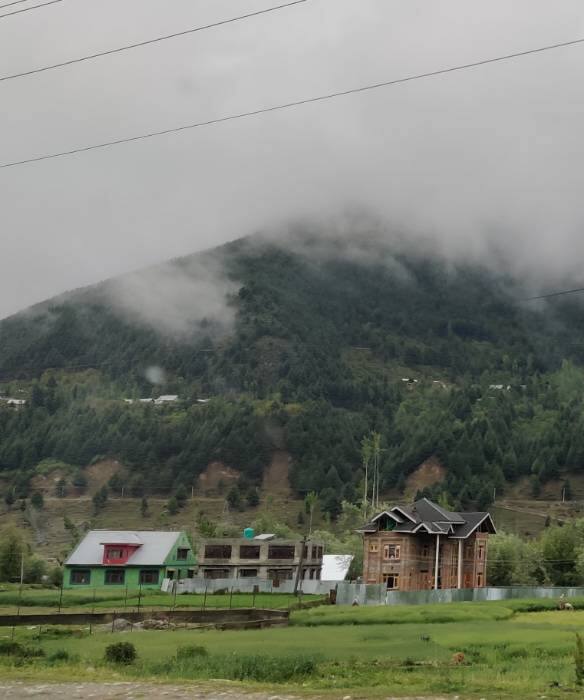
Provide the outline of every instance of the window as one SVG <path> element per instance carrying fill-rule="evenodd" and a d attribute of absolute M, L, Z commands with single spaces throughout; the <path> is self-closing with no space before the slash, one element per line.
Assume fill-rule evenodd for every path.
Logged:
<path fill-rule="evenodd" d="M 318 546 L 317 553 L 317 557 L 318 559 L 322 559 L 323 555 L 323 546 Z"/>
<path fill-rule="evenodd" d="M 421 555 L 424 559 L 430 556 L 430 546 L 427 542 L 422 545 L 421 551 Z"/>
<path fill-rule="evenodd" d="M 107 569 L 105 572 L 105 584 L 112 585 L 119 585 L 124 584 L 125 580 L 125 569 Z"/>
<path fill-rule="evenodd" d="M 106 558 L 109 559 L 121 559 L 123 556 L 123 550 L 120 548 L 115 548 L 111 547 L 113 548 L 108 548 L 106 552 Z"/>
<path fill-rule="evenodd" d="M 477 587 L 482 587 L 483 585 L 483 574 L 484 573 L 480 572 L 478 573 L 477 574 Z"/>
<path fill-rule="evenodd" d="M 270 545 L 268 549 L 268 559 L 294 559 L 295 553 L 295 546 L 291 545 Z"/>
<path fill-rule="evenodd" d="M 230 569 L 204 569 L 204 578 L 209 579 L 219 579 L 230 578 Z"/>
<path fill-rule="evenodd" d="M 71 570 L 70 577 L 70 583 L 76 585 L 90 585 L 91 573 L 89 569 L 75 569 Z"/>
<path fill-rule="evenodd" d="M 242 578 L 250 578 L 257 577 L 258 573 L 258 569 L 247 568 L 243 568 L 239 570 L 239 577 Z"/>
<path fill-rule="evenodd" d="M 484 555 L 485 549 L 483 545 L 480 545 L 478 548 L 478 558 L 479 560 L 483 560 L 484 559 Z"/>
<path fill-rule="evenodd" d="M 369 551 L 373 554 L 377 554 L 378 551 L 379 553 L 379 543 L 375 542 L 369 542 Z"/>
<path fill-rule="evenodd" d="M 285 580 L 291 580 L 293 577 L 293 569 L 268 569 L 268 578 L 272 580 L 274 583 Z"/>
<path fill-rule="evenodd" d="M 188 569 L 187 572 L 187 578 L 190 579 L 194 578 L 195 572 L 195 570 L 193 569 Z"/>
<path fill-rule="evenodd" d="M 256 545 L 241 545 L 240 548 L 240 559 L 256 560 L 260 560 L 260 546 Z"/>
<path fill-rule="evenodd" d="M 311 557 L 312 559 L 316 559 L 317 557 L 317 548 L 316 546 L 312 546 L 312 553 Z"/>
<path fill-rule="evenodd" d="M 400 560 L 400 545 L 386 544 L 384 547 L 384 560 Z"/>
<path fill-rule="evenodd" d="M 205 558 L 212 559 L 230 559 L 231 557 L 232 548 L 231 545 L 205 545 Z"/>
<path fill-rule="evenodd" d="M 399 588 L 399 574 L 383 574 L 383 581 L 386 585 L 388 589 L 395 589 Z"/>
<path fill-rule="evenodd" d="M 185 561 L 188 557 L 188 556 L 190 549 L 188 548 L 178 548 L 177 551 L 177 560 L 181 561 Z"/>
<path fill-rule="evenodd" d="M 159 578 L 159 571 L 155 569 L 145 569 L 140 571 L 139 579 L 140 584 L 153 585 L 158 584 Z"/>

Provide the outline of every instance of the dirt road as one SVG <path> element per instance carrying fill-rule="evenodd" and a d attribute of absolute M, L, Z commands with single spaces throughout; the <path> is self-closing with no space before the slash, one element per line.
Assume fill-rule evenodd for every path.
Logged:
<path fill-rule="evenodd" d="M 0 682 L 0 699 L 5 700 L 29 700 L 33 699 L 44 700 L 140 700 L 154 697 L 161 700 L 319 700 L 319 696 L 312 696 L 311 698 L 271 692 L 267 693 L 246 693 L 237 688 L 216 688 L 188 685 L 171 685 L 134 682 L 100 683 L 95 682 L 67 683 L 31 683 L 16 681 L 12 682 Z M 364 696 L 360 694 L 339 696 L 339 700 L 356 700 Z M 419 698 L 399 699 L 402 700 L 446 700 L 446 698 Z M 399 700 L 388 697 L 383 700 Z M 328 700 L 333 700 L 329 694 Z"/>

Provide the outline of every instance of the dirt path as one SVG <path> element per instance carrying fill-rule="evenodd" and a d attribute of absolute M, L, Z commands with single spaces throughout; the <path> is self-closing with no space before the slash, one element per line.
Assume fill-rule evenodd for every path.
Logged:
<path fill-rule="evenodd" d="M 258 692 L 246 693 L 238 688 L 213 688 L 200 686 L 155 684 L 136 682 L 99 683 L 90 682 L 70 683 L 31 683 L 15 681 L 13 682 L 0 682 L 0 698 L 8 700 L 29 700 L 35 698 L 46 700 L 102 700 L 138 700 L 155 697 L 162 700 L 319 700 L 319 696 L 314 696 L 310 699 L 306 696 L 296 696 L 288 694 Z M 364 696 L 357 694 L 338 696 L 344 700 L 356 700 Z M 425 698 L 417 697 L 408 700 L 446 700 L 446 698 Z M 383 700 L 399 700 L 388 697 Z M 326 696 L 331 700 L 331 696 Z"/>
<path fill-rule="evenodd" d="M 243 695 L 240 689 L 219 688 L 215 689 L 186 685 L 163 685 L 135 682 L 99 683 L 88 682 L 55 684 L 43 683 L 10 682 L 0 684 L 0 699 L 20 700 L 37 698 L 41 700 L 102 700 L 139 700 L 147 698 L 157 698 L 161 700 L 217 700 L 236 700 L 242 698 L 246 700 L 296 700 L 292 695 L 255 693 Z"/>

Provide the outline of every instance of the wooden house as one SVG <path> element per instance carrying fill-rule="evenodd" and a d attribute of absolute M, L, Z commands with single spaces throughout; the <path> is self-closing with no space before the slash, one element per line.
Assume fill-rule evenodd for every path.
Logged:
<path fill-rule="evenodd" d="M 395 506 L 378 514 L 357 531 L 363 535 L 364 552 L 363 579 L 365 583 L 385 583 L 387 588 L 408 591 L 448 588 L 479 588 L 486 585 L 486 576 L 488 537 L 496 532 L 491 516 L 488 512 L 457 513 L 449 511 L 427 499 L 423 498 L 409 506 Z"/>

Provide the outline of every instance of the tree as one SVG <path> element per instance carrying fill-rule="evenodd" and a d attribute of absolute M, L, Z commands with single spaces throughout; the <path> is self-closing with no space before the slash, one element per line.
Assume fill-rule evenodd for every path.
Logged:
<path fill-rule="evenodd" d="M 241 493 L 239 488 L 235 483 L 230 489 L 227 495 L 226 499 L 228 504 L 230 508 L 237 510 L 242 510 L 242 504 Z"/>
<path fill-rule="evenodd" d="M 149 505 L 147 500 L 146 497 L 142 497 L 140 510 L 142 519 L 143 518 L 145 518 L 149 516 Z"/>
<path fill-rule="evenodd" d="M 7 527 L 2 530 L 0 534 L 0 581 L 16 581 L 20 579 L 22 563 L 28 558 L 28 549 L 21 533 L 15 527 Z"/>
<path fill-rule="evenodd" d="M 187 500 L 188 496 L 185 486 L 181 484 L 177 489 L 175 493 L 175 497 L 179 508 L 183 508 Z"/>
<path fill-rule="evenodd" d="M 258 489 L 253 487 L 248 490 L 246 497 L 247 503 L 249 507 L 253 508 L 258 506 L 260 502 L 260 497 Z"/>
<path fill-rule="evenodd" d="M 315 509 L 318 503 L 318 495 L 313 491 L 307 494 L 305 498 L 305 507 L 306 511 L 309 516 L 309 523 L 308 534 L 310 535 L 312 532 L 313 518 Z"/>
<path fill-rule="evenodd" d="M 107 487 L 102 486 L 102 488 L 94 494 L 92 500 L 94 508 L 94 514 L 97 515 L 105 506 L 108 500 L 108 491 Z"/>
<path fill-rule="evenodd" d="M 87 489 L 88 483 L 87 477 L 85 475 L 80 469 L 75 474 L 72 481 L 74 487 L 82 493 Z"/>
<path fill-rule="evenodd" d="M 47 571 L 47 565 L 45 561 L 37 557 L 33 556 L 28 559 L 25 566 L 24 579 L 26 583 L 35 583 L 37 584 L 42 583 Z"/>
<path fill-rule="evenodd" d="M 64 478 L 60 478 L 55 487 L 55 495 L 59 498 L 64 498 L 67 494 L 67 482 Z"/>
<path fill-rule="evenodd" d="M 42 493 L 37 491 L 32 494 L 30 501 L 32 506 L 37 510 L 42 510 L 44 506 L 44 499 Z"/>
<path fill-rule="evenodd" d="M 4 500 L 9 509 L 15 502 L 15 497 L 12 489 L 11 489 L 4 495 Z"/>
<path fill-rule="evenodd" d="M 168 501 L 166 506 L 167 510 L 170 515 L 176 515 L 179 511 L 179 505 L 175 496 L 172 496 Z"/>

